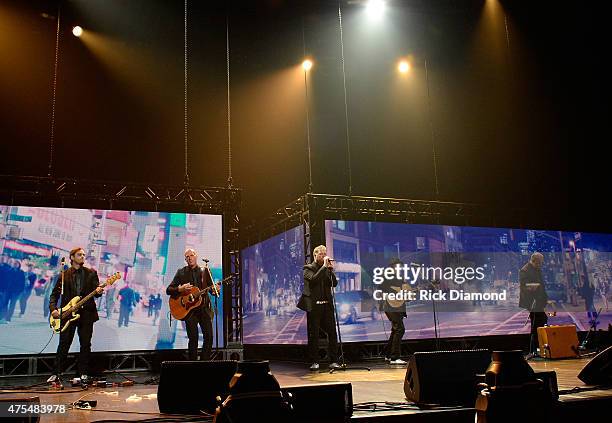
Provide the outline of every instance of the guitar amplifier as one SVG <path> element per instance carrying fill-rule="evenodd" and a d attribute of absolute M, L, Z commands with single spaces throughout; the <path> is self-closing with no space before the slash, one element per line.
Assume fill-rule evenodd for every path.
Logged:
<path fill-rule="evenodd" d="M 578 356 L 578 339 L 575 325 L 562 325 L 558 326 L 544 326 L 537 329 L 540 352 L 540 355 L 545 358 L 555 359 L 562 358 L 573 358 Z"/>

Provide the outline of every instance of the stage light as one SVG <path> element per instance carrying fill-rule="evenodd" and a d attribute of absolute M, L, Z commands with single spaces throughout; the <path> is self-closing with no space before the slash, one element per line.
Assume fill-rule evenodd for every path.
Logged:
<path fill-rule="evenodd" d="M 369 0 L 366 5 L 366 11 L 369 16 L 376 19 L 381 18 L 384 13 L 386 6 L 385 1 L 381 0 Z"/>
<path fill-rule="evenodd" d="M 82 35 L 83 31 L 83 29 L 79 26 L 74 26 L 72 30 L 73 35 L 76 37 L 80 37 Z"/>
<path fill-rule="evenodd" d="M 399 72 L 404 74 L 410 71 L 410 67 L 411 69 L 409 62 L 405 60 L 401 60 L 398 65 L 398 70 Z"/>
<path fill-rule="evenodd" d="M 312 66 L 313 66 L 313 62 L 311 60 L 307 59 L 303 61 L 302 66 L 305 72 L 311 70 Z"/>

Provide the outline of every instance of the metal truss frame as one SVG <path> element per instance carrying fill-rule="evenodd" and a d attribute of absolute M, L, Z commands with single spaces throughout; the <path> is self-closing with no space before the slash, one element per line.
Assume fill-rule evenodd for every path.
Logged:
<path fill-rule="evenodd" d="M 555 220 L 554 216 L 543 216 L 544 222 L 538 222 L 523 209 L 469 203 L 358 196 L 339 195 L 316 193 L 305 193 L 259 222 L 246 228 L 242 240 L 242 248 L 255 244 L 301 224 L 304 228 L 304 247 L 306 262 L 310 260 L 312 246 L 324 243 L 324 220 L 361 220 L 411 223 L 498 227 L 503 226 L 522 227 L 527 221 L 534 225 L 549 226 Z"/>
<path fill-rule="evenodd" d="M 43 356 L 28 356 L 0 357 L 0 378 L 4 378 L 20 376 L 27 376 L 48 375 L 53 374 L 54 370 L 55 355 L 45 355 Z M 155 355 L 155 351 L 147 352 L 104 353 L 95 353 L 98 357 L 102 356 L 106 364 L 104 368 L 110 373 L 119 371 L 124 372 L 149 371 L 153 369 L 153 363 Z M 77 362 L 73 359 L 75 354 L 70 354 L 67 363 L 71 363 L 65 370 L 65 374 L 70 374 L 75 368 Z"/>

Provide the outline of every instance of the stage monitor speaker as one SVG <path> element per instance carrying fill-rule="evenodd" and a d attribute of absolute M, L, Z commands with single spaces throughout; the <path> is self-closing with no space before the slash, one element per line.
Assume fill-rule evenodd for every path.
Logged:
<path fill-rule="evenodd" d="M 404 391 L 407 399 L 419 404 L 459 405 L 474 406 L 477 393 L 476 388 L 478 374 L 484 374 L 491 361 L 491 352 L 484 349 L 474 350 L 443 351 L 435 352 L 416 352 L 409 361 L 404 382 Z"/>
<path fill-rule="evenodd" d="M 612 384 L 612 345 L 598 354 L 584 366 L 578 375 L 578 378 L 586 384 L 591 385 Z"/>
<path fill-rule="evenodd" d="M 161 363 L 157 398 L 160 412 L 172 414 L 199 414 L 203 411 L 214 415 L 217 404 L 216 397 L 220 396 L 223 401 L 227 397 L 229 389 L 229 383 L 236 371 L 237 367 L 237 361 L 166 361 Z"/>
<path fill-rule="evenodd" d="M 351 383 L 341 382 L 343 383 L 331 383 L 312 385 L 292 386 L 282 387 L 281 389 L 283 396 L 292 407 L 292 415 L 296 421 L 339 422 L 343 422 L 353 414 L 353 410 L 352 387 Z"/>

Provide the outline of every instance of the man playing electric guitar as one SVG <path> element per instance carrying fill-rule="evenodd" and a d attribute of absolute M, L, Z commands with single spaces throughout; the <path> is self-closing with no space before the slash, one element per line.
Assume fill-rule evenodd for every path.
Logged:
<path fill-rule="evenodd" d="M 78 361 L 78 369 L 80 373 L 82 382 L 86 384 L 88 380 L 89 360 L 94 322 L 99 319 L 94 297 L 101 297 L 104 287 L 99 285 L 99 279 L 96 271 L 84 266 L 85 254 L 83 248 L 77 247 L 70 251 L 71 267 L 60 275 L 50 295 L 49 307 L 51 314 L 55 319 L 59 318 L 61 308 L 70 302 L 74 297 L 78 296 L 82 298 L 96 290 L 96 294 L 83 304 L 78 312 L 81 316 L 60 333 L 60 338 L 56 356 L 55 367 L 56 375 L 61 375 L 62 365 L 66 358 L 74 337 L 75 331 L 78 327 L 78 333 L 80 345 L 80 351 Z"/>
<path fill-rule="evenodd" d="M 200 360 L 209 360 L 212 349 L 213 332 L 212 327 L 213 312 L 208 295 L 206 294 L 199 297 L 202 299 L 201 304 L 191 310 L 184 320 L 186 324 L 186 328 L 188 339 L 188 352 L 189 360 L 197 360 L 198 338 L 199 340 L 198 325 L 201 327 L 204 338 Z M 197 262 L 197 253 L 193 248 L 188 248 L 184 253 L 187 266 L 180 268 L 165 292 L 173 298 L 177 298 L 190 291 L 194 287 L 201 290 L 213 285 L 212 277 L 208 268 L 201 269 Z M 218 296 L 218 291 L 214 288 L 210 290 L 212 294 Z"/>

